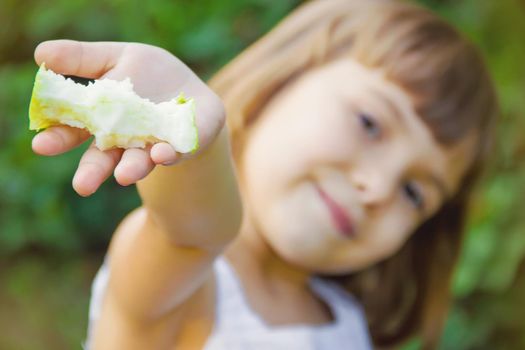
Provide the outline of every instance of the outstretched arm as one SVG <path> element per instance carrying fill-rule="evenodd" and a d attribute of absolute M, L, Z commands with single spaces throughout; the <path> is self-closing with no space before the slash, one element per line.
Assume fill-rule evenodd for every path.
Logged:
<path fill-rule="evenodd" d="M 230 160 L 227 136 L 224 127 L 224 110 L 220 99 L 184 64 L 165 50 L 147 45 L 122 43 L 85 43 L 62 40 L 42 43 L 35 52 L 36 63 L 45 62 L 47 67 L 58 73 L 96 79 L 105 77 L 118 80 L 130 77 L 138 94 L 155 102 L 169 100 L 182 91 L 188 96 L 195 98 L 197 105 L 196 115 L 201 149 L 195 156 L 179 155 L 167 143 L 158 143 L 146 150 L 138 149 L 100 151 L 92 145 L 81 158 L 72 184 L 79 194 L 86 196 L 95 192 L 103 181 L 113 173 L 119 183 L 127 185 L 137 182 L 143 206 L 132 213 L 118 227 L 110 245 L 110 262 L 111 276 L 99 325 L 95 328 L 94 349 L 117 348 L 133 349 L 123 344 L 138 344 L 144 341 L 161 344 L 168 329 L 173 334 L 175 323 L 170 323 L 165 332 L 159 332 L 155 325 L 166 324 L 166 316 L 173 320 L 178 318 L 185 302 L 198 291 L 210 274 L 212 261 L 234 237 L 240 223 L 241 207 L 232 165 Z M 50 128 L 38 134 L 33 141 L 33 149 L 41 155 L 56 155 L 72 149 L 91 137 L 83 130 L 62 126 Z M 174 164 L 168 167 L 160 164 Z"/>

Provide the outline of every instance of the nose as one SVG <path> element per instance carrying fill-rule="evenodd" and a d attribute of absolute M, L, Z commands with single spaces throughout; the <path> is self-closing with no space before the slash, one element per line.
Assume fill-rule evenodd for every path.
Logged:
<path fill-rule="evenodd" d="M 397 183 L 395 176 L 384 173 L 380 168 L 375 170 L 354 170 L 351 175 L 351 181 L 357 193 L 359 199 L 362 205 L 370 207 L 380 206 L 390 200 L 396 191 Z"/>

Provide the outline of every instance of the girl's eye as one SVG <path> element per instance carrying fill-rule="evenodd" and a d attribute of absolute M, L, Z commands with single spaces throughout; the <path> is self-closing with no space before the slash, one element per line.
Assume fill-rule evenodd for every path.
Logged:
<path fill-rule="evenodd" d="M 367 133 L 370 137 L 376 138 L 380 136 L 381 132 L 381 131 L 377 122 L 368 114 L 364 113 L 360 113 L 359 116 L 360 121 L 363 128 Z"/>
<path fill-rule="evenodd" d="M 405 195 L 408 199 L 417 209 L 422 210 L 424 207 L 424 200 L 420 190 L 412 183 L 407 183 L 403 186 L 403 190 Z"/>

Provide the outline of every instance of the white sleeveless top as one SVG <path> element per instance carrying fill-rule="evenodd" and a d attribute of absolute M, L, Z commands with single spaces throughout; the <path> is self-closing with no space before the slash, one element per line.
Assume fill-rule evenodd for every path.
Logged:
<path fill-rule="evenodd" d="M 234 271 L 224 258 L 218 258 L 214 265 L 217 285 L 215 319 L 213 330 L 205 345 L 203 350 L 337 350 L 365 350 L 372 349 L 365 318 L 360 306 L 350 294 L 334 282 L 327 281 L 316 277 L 310 279 L 310 286 L 313 292 L 328 305 L 334 317 L 334 322 L 320 326 L 304 325 L 296 325 L 274 326 L 267 325 L 250 307 L 247 302 L 240 283 Z M 109 269 L 106 261 L 97 274 L 93 283 L 89 314 L 88 336 L 85 349 L 89 350 L 89 340 L 94 323 L 99 318 L 103 295 L 109 278 Z"/>

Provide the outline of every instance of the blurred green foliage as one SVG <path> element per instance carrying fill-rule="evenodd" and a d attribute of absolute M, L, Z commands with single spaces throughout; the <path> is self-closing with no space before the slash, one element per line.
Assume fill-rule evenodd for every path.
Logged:
<path fill-rule="evenodd" d="M 525 296 L 525 268 L 525 217 L 522 212 L 525 201 L 525 49 L 523 42 L 525 35 L 525 2 L 514 0 L 482 1 L 476 0 L 447 1 L 425 0 L 426 3 L 454 23 L 482 49 L 498 89 L 502 112 L 498 132 L 498 141 L 491 165 L 473 202 L 464 249 L 455 280 L 454 289 L 456 300 L 450 316 L 443 345 L 443 349 L 525 349 Z"/>
<path fill-rule="evenodd" d="M 0 149 L 0 256 L 6 259 L 35 248 L 57 255 L 65 255 L 88 251 L 103 251 L 118 221 L 139 203 L 135 190 L 118 187 L 111 179 L 91 198 L 79 198 L 71 188 L 71 179 L 83 147 L 69 154 L 51 158 L 40 157 L 33 154 L 30 146 L 33 133 L 28 131 L 27 111 L 36 67 L 32 61 L 32 53 L 39 42 L 50 39 L 63 38 L 93 41 L 100 40 L 135 41 L 161 46 L 176 54 L 202 77 L 206 78 L 269 29 L 301 0 L 144 0 L 0 0 Z M 525 299 L 520 295 L 525 293 L 525 216 L 521 214 L 525 199 L 525 56 L 525 5 L 518 0 L 419 0 L 451 21 L 479 46 L 485 55 L 499 92 L 502 110 L 494 159 L 474 199 L 464 250 L 454 283 L 455 300 L 447 326 L 442 349 L 525 349 Z M 29 291 L 44 273 L 31 263 L 17 275 L 9 273 L 6 291 L 34 298 Z M 83 335 L 78 328 L 72 327 L 65 339 L 71 341 L 64 348 L 75 348 Z M 85 308 L 78 311 L 79 320 L 87 317 Z M 57 286 L 68 281 L 57 279 L 51 282 Z M 82 294 L 82 304 L 88 295 Z"/>

